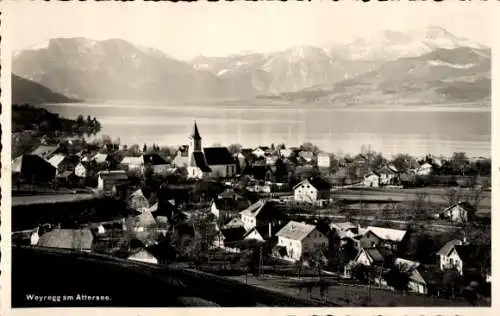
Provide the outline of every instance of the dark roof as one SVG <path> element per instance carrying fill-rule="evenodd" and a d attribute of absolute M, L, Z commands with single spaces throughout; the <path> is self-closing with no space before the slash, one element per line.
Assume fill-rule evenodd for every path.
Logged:
<path fill-rule="evenodd" d="M 245 199 L 242 199 L 238 201 L 228 198 L 222 198 L 220 199 L 215 199 L 214 202 L 218 210 L 225 211 L 233 211 L 237 212 L 241 211 L 245 209 L 249 206 L 249 202 Z"/>
<path fill-rule="evenodd" d="M 258 200 L 257 202 L 251 205 L 246 209 L 239 214 L 258 218 L 262 220 L 286 219 L 286 214 L 281 210 L 276 202 L 265 200 Z"/>
<path fill-rule="evenodd" d="M 145 154 L 144 153 L 143 158 L 144 163 L 150 163 L 153 165 L 160 165 L 167 164 L 167 161 L 157 154 Z"/>
<path fill-rule="evenodd" d="M 226 165 L 233 164 L 235 163 L 234 159 L 227 148 L 225 147 L 208 147 L 203 149 L 205 154 L 206 160 L 209 166 L 212 165 Z"/>
<path fill-rule="evenodd" d="M 376 247 L 372 248 L 364 248 L 365 252 L 372 258 L 375 263 L 385 263 L 388 259 L 392 259 L 393 255 L 392 251 L 386 248 L 380 247 Z"/>
<path fill-rule="evenodd" d="M 330 190 L 331 186 L 328 182 L 323 179 L 319 177 L 314 177 L 305 180 L 301 182 L 294 187 L 294 189 L 303 183 L 303 182 L 308 181 L 312 186 L 318 190 L 322 191 L 323 190 Z"/>
<path fill-rule="evenodd" d="M 247 231 L 243 228 L 245 227 L 233 227 L 229 228 L 221 229 L 221 233 L 224 237 L 224 242 L 232 242 L 241 241 L 246 232 Z"/>
<path fill-rule="evenodd" d="M 193 136 L 192 134 L 193 139 L 197 140 L 201 140 L 201 136 L 200 136 L 196 122 L 194 123 L 194 127 Z"/>
<path fill-rule="evenodd" d="M 210 172 L 211 170 L 207 164 L 205 159 L 205 155 L 201 152 L 193 152 L 192 159 L 195 160 L 190 162 L 199 168 L 200 168 L 202 172 Z"/>

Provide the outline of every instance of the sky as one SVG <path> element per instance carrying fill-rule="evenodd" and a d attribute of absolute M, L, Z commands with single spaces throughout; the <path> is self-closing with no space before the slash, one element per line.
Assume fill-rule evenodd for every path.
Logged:
<path fill-rule="evenodd" d="M 194 3 L 112 2 L 20 2 L 10 2 L 6 4 L 2 16 L 8 20 L 2 27 L 7 27 L 10 46 L 13 50 L 26 49 L 54 37 L 85 37 L 99 40 L 113 38 L 122 38 L 133 43 L 156 48 L 177 59 L 188 60 L 198 55 L 211 56 L 222 56 L 244 51 L 263 52 L 279 51 L 295 46 L 308 45 L 325 47 L 337 43 L 347 43 L 383 30 L 410 30 L 432 25 L 441 26 L 453 34 L 490 46 L 492 45 L 492 9 L 488 2 L 475 2 L 469 5 L 462 2 L 376 2 L 335 2 L 322 0 L 307 2 L 225 2 L 218 3 L 198 2 Z"/>

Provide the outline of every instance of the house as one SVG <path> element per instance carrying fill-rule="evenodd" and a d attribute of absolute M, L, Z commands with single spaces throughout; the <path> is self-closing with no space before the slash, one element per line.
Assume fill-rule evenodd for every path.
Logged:
<path fill-rule="evenodd" d="M 328 238 L 318 230 L 316 226 L 294 221 L 290 221 L 280 230 L 275 234 L 278 238 L 277 245 L 276 247 L 281 258 L 290 261 L 298 261 L 302 259 L 304 254 L 308 253 L 309 254 L 328 246 Z"/>
<path fill-rule="evenodd" d="M 107 192 L 111 192 L 115 186 L 117 186 L 128 182 L 128 177 L 124 170 L 116 170 L 114 171 L 101 171 L 97 173 L 98 180 L 98 184 L 97 189 L 101 191 Z"/>
<path fill-rule="evenodd" d="M 456 239 L 449 241 L 436 252 L 436 254 L 438 257 L 439 266 L 440 270 L 443 270 L 455 267 L 460 259 L 455 251 L 455 246 L 462 245 L 463 241 Z"/>
<path fill-rule="evenodd" d="M 252 154 L 256 157 L 264 157 L 270 153 L 271 152 L 269 147 L 265 146 L 260 146 L 256 148 L 252 151 Z"/>
<path fill-rule="evenodd" d="M 243 227 L 232 227 L 228 228 L 224 228 L 219 230 L 216 237 L 214 241 L 214 247 L 221 248 L 227 251 L 232 252 L 240 252 L 240 245 L 244 235 L 245 235 L 246 231 Z"/>
<path fill-rule="evenodd" d="M 330 155 L 327 153 L 319 153 L 317 157 L 317 166 L 320 168 L 329 168 L 330 166 L 331 161 L 330 160 Z"/>
<path fill-rule="evenodd" d="M 361 248 L 358 253 L 355 259 L 353 260 L 355 264 L 367 266 L 374 266 L 388 268 L 392 267 L 394 257 L 394 253 L 389 249 L 382 247 L 368 247 L 364 248 Z"/>
<path fill-rule="evenodd" d="M 127 199 L 126 204 L 127 202 L 127 209 L 134 210 L 138 212 L 143 212 L 149 209 L 156 201 L 156 196 L 149 190 L 142 189 L 140 188 L 132 193 Z"/>
<path fill-rule="evenodd" d="M 246 233 L 243 237 L 244 240 L 255 240 L 261 242 L 265 242 L 271 239 L 274 235 L 281 227 L 274 227 L 270 224 L 266 225 L 268 226 L 260 226 L 254 227 L 247 231 Z"/>
<path fill-rule="evenodd" d="M 246 199 L 219 198 L 218 198 L 213 200 L 210 209 L 210 211 L 217 219 L 222 218 L 229 218 L 238 215 L 238 213 L 245 209 L 249 206 L 249 201 Z"/>
<path fill-rule="evenodd" d="M 241 227 L 245 227 L 245 226 L 243 222 L 240 217 L 233 217 L 233 218 L 226 222 L 222 227 L 222 229 L 229 228 Z"/>
<path fill-rule="evenodd" d="M 144 248 L 140 248 L 133 251 L 127 258 L 129 260 L 141 262 L 156 264 L 160 263 L 159 262 L 158 258 L 157 258 Z"/>
<path fill-rule="evenodd" d="M 63 154 L 54 154 L 49 160 L 48 158 L 48 162 L 56 168 L 56 175 L 61 174 L 64 172 L 69 171 L 73 172 L 75 165 L 74 161 L 68 156 Z"/>
<path fill-rule="evenodd" d="M 366 187 L 379 187 L 380 181 L 380 175 L 375 171 L 371 171 L 363 177 L 363 185 Z"/>
<path fill-rule="evenodd" d="M 293 187 L 294 195 L 294 200 L 300 202 L 315 203 L 319 202 L 322 203 L 327 203 L 330 198 L 331 189 L 331 185 L 320 177 L 313 177 L 302 181 Z"/>
<path fill-rule="evenodd" d="M 408 275 L 408 290 L 411 292 L 421 294 L 427 294 L 427 283 L 418 268 L 419 268 L 421 263 L 401 258 L 396 258 L 393 264 L 393 268 L 402 273 Z"/>
<path fill-rule="evenodd" d="M 312 151 L 302 150 L 301 149 L 298 156 L 303 159 L 306 163 L 309 163 L 313 161 L 314 157 L 314 153 Z"/>
<path fill-rule="evenodd" d="M 377 247 L 385 247 L 396 251 L 398 245 L 403 241 L 406 235 L 406 231 L 402 230 L 372 226 L 368 226 L 367 230 L 363 236 L 359 239 L 360 247 L 364 248 Z"/>
<path fill-rule="evenodd" d="M 278 155 L 267 155 L 266 157 L 265 155 L 266 165 L 271 166 L 272 166 L 276 165 L 277 161 L 278 161 L 279 157 Z"/>
<path fill-rule="evenodd" d="M 287 217 L 285 213 L 278 209 L 277 203 L 267 200 L 262 200 L 262 199 L 251 205 L 246 209 L 240 212 L 240 216 L 241 220 L 244 224 L 245 229 L 249 230 L 254 227 L 261 226 L 266 226 L 270 224 L 274 227 L 280 225 L 286 221 Z"/>
<path fill-rule="evenodd" d="M 54 156 L 55 154 L 60 153 L 63 151 L 62 147 L 58 145 L 42 145 L 38 147 L 33 151 L 29 154 L 38 156 L 46 160 L 48 160 Z"/>
<path fill-rule="evenodd" d="M 173 161 L 173 162 L 176 167 L 186 167 L 188 171 L 188 177 L 191 178 L 200 179 L 208 176 L 220 178 L 227 178 L 235 176 L 237 172 L 237 166 L 234 158 L 226 147 L 202 147 L 202 139 L 195 121 L 193 134 L 190 138 L 190 145 L 188 146 L 181 147 Z"/>
<path fill-rule="evenodd" d="M 93 240 L 94 238 L 90 229 L 54 229 L 41 235 L 38 241 L 37 245 L 41 247 L 47 247 L 64 249 L 81 251 L 90 252 L 92 248 Z"/>
<path fill-rule="evenodd" d="M 377 174 L 378 174 L 380 178 L 379 181 L 380 185 L 394 185 L 398 183 L 398 172 L 396 168 L 394 166 L 390 165 L 385 165 L 377 170 Z"/>
<path fill-rule="evenodd" d="M 152 154 L 145 154 L 138 157 L 128 156 L 123 158 L 120 164 L 125 167 L 129 171 L 136 171 L 143 175 L 146 166 L 152 169 L 153 173 L 158 174 L 165 174 L 170 166 L 165 159 L 163 159 L 159 154 L 154 153 Z"/>
<path fill-rule="evenodd" d="M 448 207 L 439 213 L 438 213 L 436 217 L 444 219 L 448 219 L 453 222 L 460 223 L 464 223 L 470 221 L 474 216 L 477 210 L 470 203 L 466 202 L 460 202 Z"/>
<path fill-rule="evenodd" d="M 117 166 L 117 162 L 115 158 L 112 155 L 103 153 L 98 153 L 91 157 L 89 161 L 93 161 L 98 167 L 100 169 L 106 168 L 107 169 L 112 169 L 116 167 Z"/>
<path fill-rule="evenodd" d="M 290 158 L 288 157 L 292 156 L 293 152 L 291 149 L 285 148 L 286 149 L 281 149 L 280 148 L 279 153 L 282 158 Z"/>
<path fill-rule="evenodd" d="M 74 174 L 78 177 L 83 178 L 87 178 L 92 177 L 95 175 L 96 171 L 96 166 L 93 162 L 89 161 L 82 161 L 77 164 L 74 169 Z"/>
<path fill-rule="evenodd" d="M 355 182 L 354 176 L 353 174 L 348 167 L 341 167 L 335 172 L 331 178 L 331 182 L 335 185 L 341 186 L 354 184 L 353 183 Z"/>
<path fill-rule="evenodd" d="M 49 162 L 37 155 L 23 155 L 18 157 L 13 160 L 11 165 L 13 176 L 13 183 L 17 181 L 16 179 L 28 181 L 34 183 L 45 183 L 50 182 L 55 179 L 56 172 L 56 168 L 49 163 Z"/>
<path fill-rule="evenodd" d="M 432 172 L 433 167 L 431 163 L 426 162 L 421 165 L 421 166 L 417 168 L 416 173 L 419 176 L 427 176 L 431 174 Z"/>

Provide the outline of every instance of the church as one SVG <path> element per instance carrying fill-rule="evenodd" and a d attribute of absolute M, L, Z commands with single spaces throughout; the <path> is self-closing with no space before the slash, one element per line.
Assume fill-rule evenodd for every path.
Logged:
<path fill-rule="evenodd" d="M 203 148 L 202 141 L 196 122 L 195 121 L 193 133 L 190 138 L 190 144 L 186 146 L 181 147 L 173 161 L 173 165 L 177 167 L 183 167 L 187 168 L 188 174 L 188 178 L 195 178 L 199 179 L 207 177 L 224 178 L 233 177 L 236 173 L 236 162 L 226 147 L 207 147 Z"/>

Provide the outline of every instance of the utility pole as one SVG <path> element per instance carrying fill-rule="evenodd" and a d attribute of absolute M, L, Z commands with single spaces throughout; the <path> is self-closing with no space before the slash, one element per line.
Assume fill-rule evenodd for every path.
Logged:
<path fill-rule="evenodd" d="M 264 247 L 260 246 L 259 251 L 259 275 L 260 277 L 263 273 L 263 256 L 262 254 L 263 248 Z"/>

